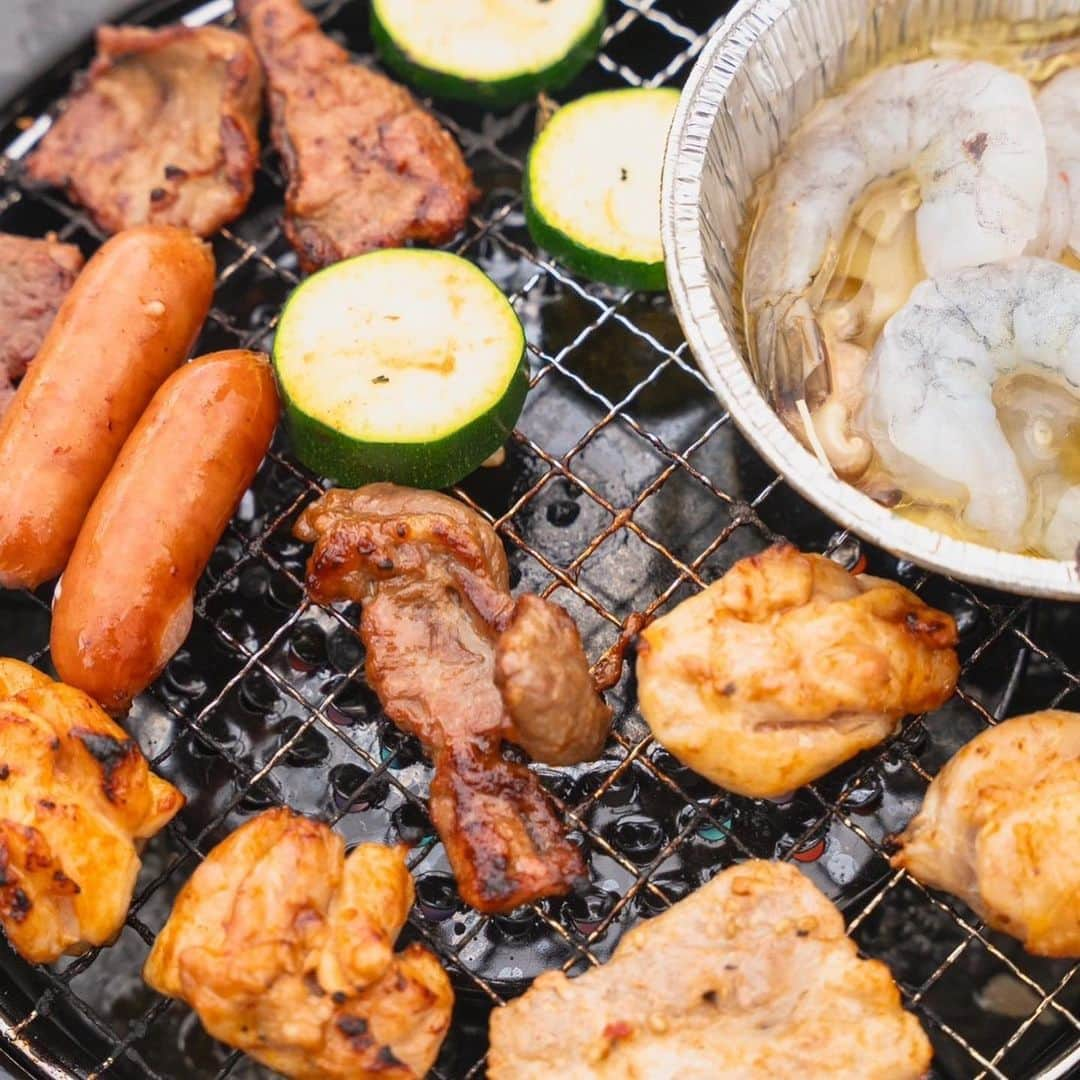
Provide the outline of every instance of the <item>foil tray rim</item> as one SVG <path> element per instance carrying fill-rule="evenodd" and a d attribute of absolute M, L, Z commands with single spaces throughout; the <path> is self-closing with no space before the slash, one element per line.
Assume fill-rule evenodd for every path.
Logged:
<path fill-rule="evenodd" d="M 846 529 L 902 558 L 951 577 L 1021 595 L 1068 600 L 1080 600 L 1080 564 L 1009 553 L 954 538 L 902 518 L 833 475 L 788 430 L 765 399 L 751 375 L 739 345 L 725 327 L 712 294 L 701 226 L 701 193 L 707 151 L 720 110 L 728 104 L 728 91 L 756 40 L 766 34 L 790 10 L 807 0 L 739 0 L 698 58 L 681 95 L 666 145 L 661 194 L 661 224 L 669 291 L 680 324 L 699 365 L 725 410 L 757 452 L 801 495 Z"/>

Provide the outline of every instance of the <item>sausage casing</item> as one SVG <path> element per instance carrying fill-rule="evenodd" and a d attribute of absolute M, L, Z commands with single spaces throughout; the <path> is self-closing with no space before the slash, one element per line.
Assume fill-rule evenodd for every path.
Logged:
<path fill-rule="evenodd" d="M 214 261 L 209 246 L 184 229 L 147 225 L 119 233 L 103 245 L 85 267 L 65 299 L 28 372 L 0 423 L 0 587 L 34 587 L 62 572 L 89 507 L 127 437 L 160 384 L 188 356 L 210 307 L 214 283 Z"/>
<path fill-rule="evenodd" d="M 267 450 L 280 412 L 277 391 L 267 356 L 239 349 L 209 354 L 184 366 L 164 383 L 132 433 L 93 504 L 62 579 L 54 606 L 51 639 L 52 660 L 62 680 L 83 690 L 111 711 L 121 710 L 156 677 L 186 637 L 191 625 L 195 585 Z"/>

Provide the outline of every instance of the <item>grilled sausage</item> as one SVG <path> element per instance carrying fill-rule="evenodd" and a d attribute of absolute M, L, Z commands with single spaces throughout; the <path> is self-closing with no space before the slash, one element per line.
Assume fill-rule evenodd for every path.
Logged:
<path fill-rule="evenodd" d="M 120 711 L 158 675 L 190 630 L 195 585 L 269 446 L 280 410 L 277 391 L 266 355 L 231 349 L 205 356 L 181 368 L 161 387 L 125 445 L 89 513 L 60 584 L 54 607 L 51 637 L 52 660 L 62 680 L 85 691 L 109 710 Z"/>
<path fill-rule="evenodd" d="M 185 230 L 149 225 L 119 233 L 94 254 L 66 298 L 0 425 L 0 587 L 34 587 L 63 571 L 89 507 L 127 437 L 158 387 L 190 352 L 211 304 L 215 270 L 210 247 Z"/>

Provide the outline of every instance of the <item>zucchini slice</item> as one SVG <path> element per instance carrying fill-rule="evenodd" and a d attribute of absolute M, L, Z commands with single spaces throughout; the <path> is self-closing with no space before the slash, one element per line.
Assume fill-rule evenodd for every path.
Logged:
<path fill-rule="evenodd" d="M 384 62 L 410 83 L 432 95 L 503 108 L 531 98 L 541 90 L 565 87 L 596 54 L 606 22 L 605 0 L 373 0 L 371 7 L 371 33 Z"/>
<path fill-rule="evenodd" d="M 381 479 L 423 488 L 442 488 L 461 480 L 502 446 L 519 416 L 528 388 L 524 332 L 516 314 L 499 288 L 471 263 L 450 253 L 392 248 L 341 261 L 309 277 L 291 294 L 283 311 L 274 342 L 273 359 L 285 406 L 286 422 L 297 458 L 314 471 L 350 487 Z"/>
<path fill-rule="evenodd" d="M 534 241 L 572 270 L 590 279 L 640 290 L 663 291 L 666 281 L 660 232 L 660 188 L 665 141 L 680 94 L 675 89 L 627 89 L 589 94 L 559 109 L 534 143 L 528 158 L 525 179 L 525 216 Z"/>

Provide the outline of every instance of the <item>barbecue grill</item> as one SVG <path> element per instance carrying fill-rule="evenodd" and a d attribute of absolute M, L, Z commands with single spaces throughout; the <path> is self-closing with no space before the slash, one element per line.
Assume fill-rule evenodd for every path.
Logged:
<path fill-rule="evenodd" d="M 931 778 L 954 751 L 985 726 L 1013 713 L 1080 703 L 1080 645 L 1073 608 L 969 588 L 898 561 L 838 530 L 764 465 L 722 412 L 688 352 L 667 299 L 631 295 L 576 279 L 534 250 L 524 225 L 520 189 L 523 158 L 536 127 L 534 107 L 498 114 L 439 105 L 440 117 L 459 139 L 484 193 L 465 234 L 449 247 L 479 263 L 507 292 L 527 329 L 533 386 L 504 465 L 472 476 L 455 492 L 492 521 L 508 547 L 514 587 L 551 595 L 574 614 L 594 662 L 616 646 L 632 614 L 660 614 L 781 536 L 842 562 L 896 578 L 956 617 L 962 636 L 962 687 L 945 709 L 907 721 L 899 735 L 781 802 L 755 801 L 726 794 L 685 768 L 652 741 L 638 713 L 631 667 L 608 697 L 617 714 L 614 735 L 601 760 L 572 768 L 536 770 L 564 809 L 591 867 L 587 890 L 500 916 L 483 916 L 462 905 L 425 809 L 430 770 L 417 744 L 389 723 L 364 679 L 355 608 L 314 606 L 300 588 L 306 549 L 290 537 L 293 520 L 323 489 L 295 463 L 280 436 L 200 583 L 192 634 L 156 685 L 138 699 L 126 723 L 157 771 L 186 792 L 189 806 L 148 846 L 130 914 L 117 943 L 48 969 L 30 967 L 0 944 L 0 1048 L 34 1076 L 187 1078 L 266 1075 L 252 1061 L 210 1040 L 188 1008 L 157 996 L 141 982 L 140 968 L 180 886 L 212 845 L 259 810 L 281 803 L 330 822 L 348 841 L 406 841 L 419 898 L 402 940 L 421 940 L 436 951 L 450 971 L 459 1004 L 434 1076 L 482 1077 L 488 1012 L 550 967 L 576 973 L 606 958 L 625 929 L 667 907 L 733 862 L 751 856 L 791 859 L 840 906 L 862 951 L 887 963 L 935 1045 L 935 1078 L 1065 1078 L 1080 1066 L 1080 964 L 1029 957 L 1014 940 L 989 931 L 958 901 L 928 891 L 887 863 L 888 838 L 912 817 Z M 216 301 L 197 350 L 269 346 L 282 301 L 298 280 L 296 261 L 278 226 L 283 184 L 275 156 L 267 149 L 248 213 L 213 240 L 219 271 Z M 679 83 L 722 18 L 720 5 L 691 0 L 613 0 L 601 54 L 573 91 Z M 31 191 L 21 182 L 19 160 L 42 134 L 45 116 L 91 53 L 88 41 L 0 114 L 0 229 L 40 236 L 50 230 L 90 252 L 103 239 L 86 216 L 54 193 Z M 48 668 L 49 587 L 35 592 L 0 592 L 0 651 Z M 334 0 L 318 7 L 326 28 L 367 60 L 366 3 Z M 231 21 L 229 0 L 198 4 L 159 1 L 136 9 L 131 21 Z"/>

